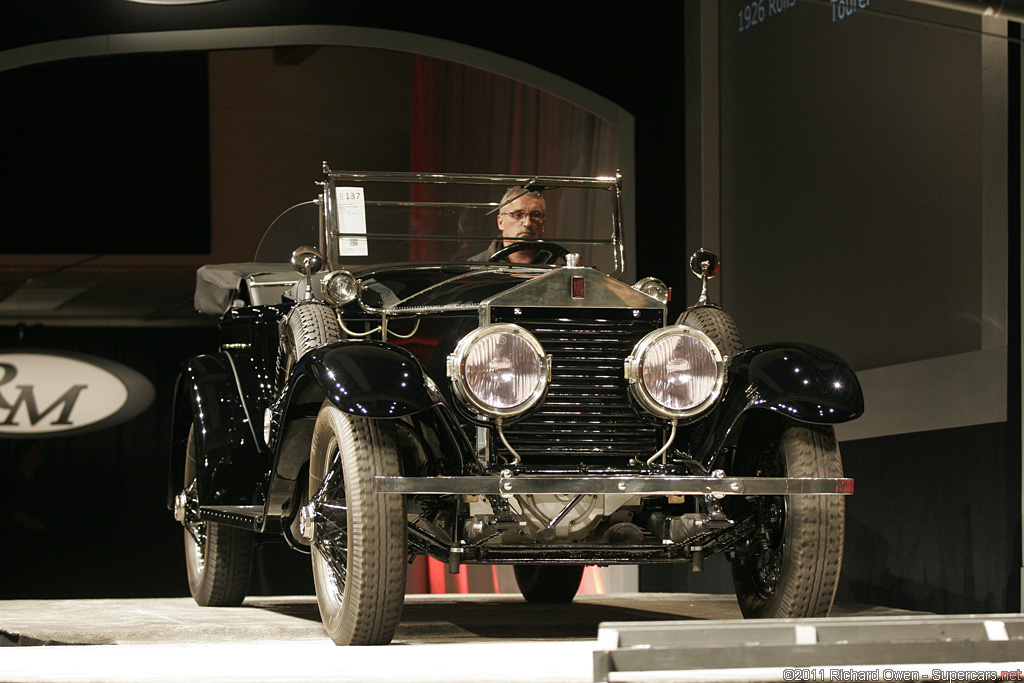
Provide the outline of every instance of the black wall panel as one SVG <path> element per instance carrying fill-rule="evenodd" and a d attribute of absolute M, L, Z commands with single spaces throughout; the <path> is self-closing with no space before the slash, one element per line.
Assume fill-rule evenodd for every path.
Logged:
<path fill-rule="evenodd" d="M 855 494 L 847 498 L 846 548 L 837 600 L 939 613 L 972 613 L 1017 612 L 1020 598 L 1021 515 L 1019 450 L 1007 445 L 1013 442 L 1005 422 L 970 427 L 875 438 L 841 443 L 845 473 L 855 478 Z M 641 591 L 732 593 L 730 568 L 722 556 L 707 562 L 703 573 L 693 574 L 689 565 L 641 567 Z"/>
<path fill-rule="evenodd" d="M 144 254 L 210 253 L 210 193 L 207 61 L 205 52 L 132 54 L 53 62 L 0 72 L 0 143 L 7 172 L 0 188 L 0 201 L 5 208 L 3 253 Z"/>

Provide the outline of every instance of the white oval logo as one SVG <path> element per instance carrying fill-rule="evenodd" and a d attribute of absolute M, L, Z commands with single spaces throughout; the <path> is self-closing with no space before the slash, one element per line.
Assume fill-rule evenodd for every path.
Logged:
<path fill-rule="evenodd" d="M 151 404 L 155 394 L 152 384 L 138 372 L 113 361 L 83 354 L 47 352 L 0 352 L 0 435 L 11 436 L 65 435 L 110 427 L 135 417 Z"/>

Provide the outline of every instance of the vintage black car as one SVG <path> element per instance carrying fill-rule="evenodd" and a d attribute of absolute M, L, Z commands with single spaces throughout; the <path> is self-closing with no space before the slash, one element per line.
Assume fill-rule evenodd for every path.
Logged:
<path fill-rule="evenodd" d="M 668 287 L 653 277 L 626 285 L 620 179 L 334 172 L 325 167 L 318 197 L 284 212 L 264 235 L 253 262 L 200 268 L 195 302 L 199 311 L 219 317 L 220 349 L 187 361 L 177 386 L 169 504 L 184 527 L 189 588 L 200 605 L 238 605 L 248 590 L 254 546 L 275 537 L 310 555 L 319 607 L 327 633 L 338 644 L 388 644 L 401 618 L 407 565 L 417 554 L 437 558 L 455 573 L 462 564 L 512 564 L 521 593 L 529 601 L 568 602 L 576 595 L 585 565 L 691 562 L 698 571 L 708 557 L 726 553 L 742 612 L 749 617 L 826 616 L 834 598 L 843 553 L 844 497 L 854 486 L 844 475 L 832 424 L 857 418 L 864 408 L 858 380 L 842 359 L 814 346 L 786 343 L 744 348 L 731 317 L 706 299 L 706 284 L 720 269 L 717 256 L 701 249 L 688 263 L 705 285 L 699 301 L 674 321 L 667 320 Z M 500 221 L 527 226 L 498 239 Z"/>

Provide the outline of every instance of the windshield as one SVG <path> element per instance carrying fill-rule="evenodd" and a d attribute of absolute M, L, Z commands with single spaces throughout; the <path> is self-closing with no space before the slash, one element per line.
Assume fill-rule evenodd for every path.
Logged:
<path fill-rule="evenodd" d="M 583 263 L 613 274 L 618 265 L 618 184 L 614 178 L 516 178 L 504 176 L 440 176 L 436 175 L 328 173 L 321 198 L 299 204 L 280 214 L 262 237 L 253 260 L 260 263 L 288 262 L 295 247 L 312 246 L 322 251 L 331 268 L 355 269 L 385 263 L 420 262 L 485 261 L 491 253 L 513 242 L 505 237 L 514 233 L 520 241 L 550 241 L 581 255 Z"/>
<path fill-rule="evenodd" d="M 257 263 L 289 263 L 293 252 L 298 246 L 310 246 L 320 249 L 319 227 L 320 223 L 320 203 L 316 199 L 295 205 L 281 213 L 264 233 L 257 247 L 253 261 Z"/>

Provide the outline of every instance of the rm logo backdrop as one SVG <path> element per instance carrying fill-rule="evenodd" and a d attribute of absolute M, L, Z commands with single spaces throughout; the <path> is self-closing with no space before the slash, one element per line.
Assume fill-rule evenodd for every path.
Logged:
<path fill-rule="evenodd" d="M 131 368 L 110 360 L 81 353 L 50 351 L 0 350 L 0 437 L 70 436 L 115 426 L 133 418 L 148 408 L 154 400 L 156 390 L 147 378 Z"/>

